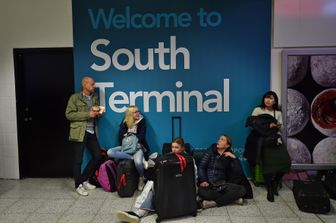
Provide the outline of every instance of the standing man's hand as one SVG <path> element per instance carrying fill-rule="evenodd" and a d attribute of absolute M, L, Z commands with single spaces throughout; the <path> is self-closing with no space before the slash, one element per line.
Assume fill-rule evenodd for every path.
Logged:
<path fill-rule="evenodd" d="M 91 111 L 89 113 L 89 117 L 92 118 L 94 118 L 98 116 L 99 112 Z"/>

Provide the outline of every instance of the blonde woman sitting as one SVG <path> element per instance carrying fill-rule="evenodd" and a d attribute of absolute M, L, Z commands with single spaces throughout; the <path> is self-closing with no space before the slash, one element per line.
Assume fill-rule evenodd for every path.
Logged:
<path fill-rule="evenodd" d="M 146 123 L 144 117 L 140 113 L 136 106 L 131 105 L 126 109 L 124 118 L 120 125 L 119 132 L 119 146 L 111 148 L 107 151 L 108 156 L 112 158 L 121 159 L 130 159 L 134 160 L 135 166 L 138 172 L 140 177 L 139 181 L 138 190 L 142 190 L 144 186 L 144 169 L 148 169 L 148 164 L 144 157 L 146 155 L 149 153 L 149 148 L 146 139 Z M 129 148 L 125 148 L 125 138 L 131 135 L 135 135 L 137 139 L 135 140 L 136 145 L 133 149 Z"/>

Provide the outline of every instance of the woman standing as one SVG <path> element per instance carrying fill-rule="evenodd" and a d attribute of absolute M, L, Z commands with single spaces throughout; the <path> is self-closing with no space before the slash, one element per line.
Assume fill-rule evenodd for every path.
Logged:
<path fill-rule="evenodd" d="M 284 173 L 288 171 L 291 165 L 289 156 L 286 148 L 282 141 L 280 130 L 282 126 L 282 114 L 279 108 L 278 101 L 278 97 L 276 93 L 271 91 L 265 93 L 259 106 L 254 109 L 251 116 L 248 120 L 247 126 L 248 124 L 253 129 L 247 140 L 244 155 L 248 160 L 252 169 L 256 165 L 254 164 L 261 162 L 263 169 L 263 173 L 265 185 L 267 188 L 267 200 L 274 203 L 274 195 L 278 195 L 278 191 L 277 191 L 279 183 Z"/>

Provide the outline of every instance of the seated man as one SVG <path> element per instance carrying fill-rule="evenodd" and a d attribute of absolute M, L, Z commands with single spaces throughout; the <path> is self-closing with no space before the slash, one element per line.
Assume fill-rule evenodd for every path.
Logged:
<path fill-rule="evenodd" d="M 228 182 L 229 178 L 228 179 L 230 168 L 230 163 L 234 161 L 236 157 L 230 150 L 232 143 L 231 139 L 226 135 L 221 135 L 216 144 L 209 148 L 202 158 L 199 164 L 198 169 L 198 180 L 199 184 L 198 193 L 201 199 L 198 203 L 199 209 L 203 209 L 218 206 L 218 207 L 226 205 L 236 201 L 236 203 L 243 204 L 243 200 L 242 197 L 244 197 L 246 193 L 245 187 L 240 185 Z"/>

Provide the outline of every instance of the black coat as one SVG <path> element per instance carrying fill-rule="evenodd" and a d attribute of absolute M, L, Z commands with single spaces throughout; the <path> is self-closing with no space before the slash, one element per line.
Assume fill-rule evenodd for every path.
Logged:
<path fill-rule="evenodd" d="M 265 142 L 276 143 L 277 139 L 281 137 L 278 133 L 278 129 L 269 127 L 271 123 L 277 123 L 277 120 L 272 116 L 268 114 L 264 114 L 257 116 L 252 116 L 248 117 L 245 127 L 246 126 L 252 127 L 252 130 L 246 140 L 244 156 L 248 161 L 251 166 L 255 166 L 258 163 L 260 163 L 261 154 L 262 148 Z"/>
<path fill-rule="evenodd" d="M 224 180 L 230 183 L 238 184 L 239 185 L 244 186 L 247 192 L 243 198 L 249 199 L 253 198 L 253 194 L 251 186 L 245 175 L 241 166 L 240 160 L 237 158 L 234 159 L 230 157 L 220 156 L 217 151 L 216 144 L 213 144 L 204 154 L 198 166 L 198 179 L 199 183 L 206 181 L 211 184 L 220 181 Z"/>

